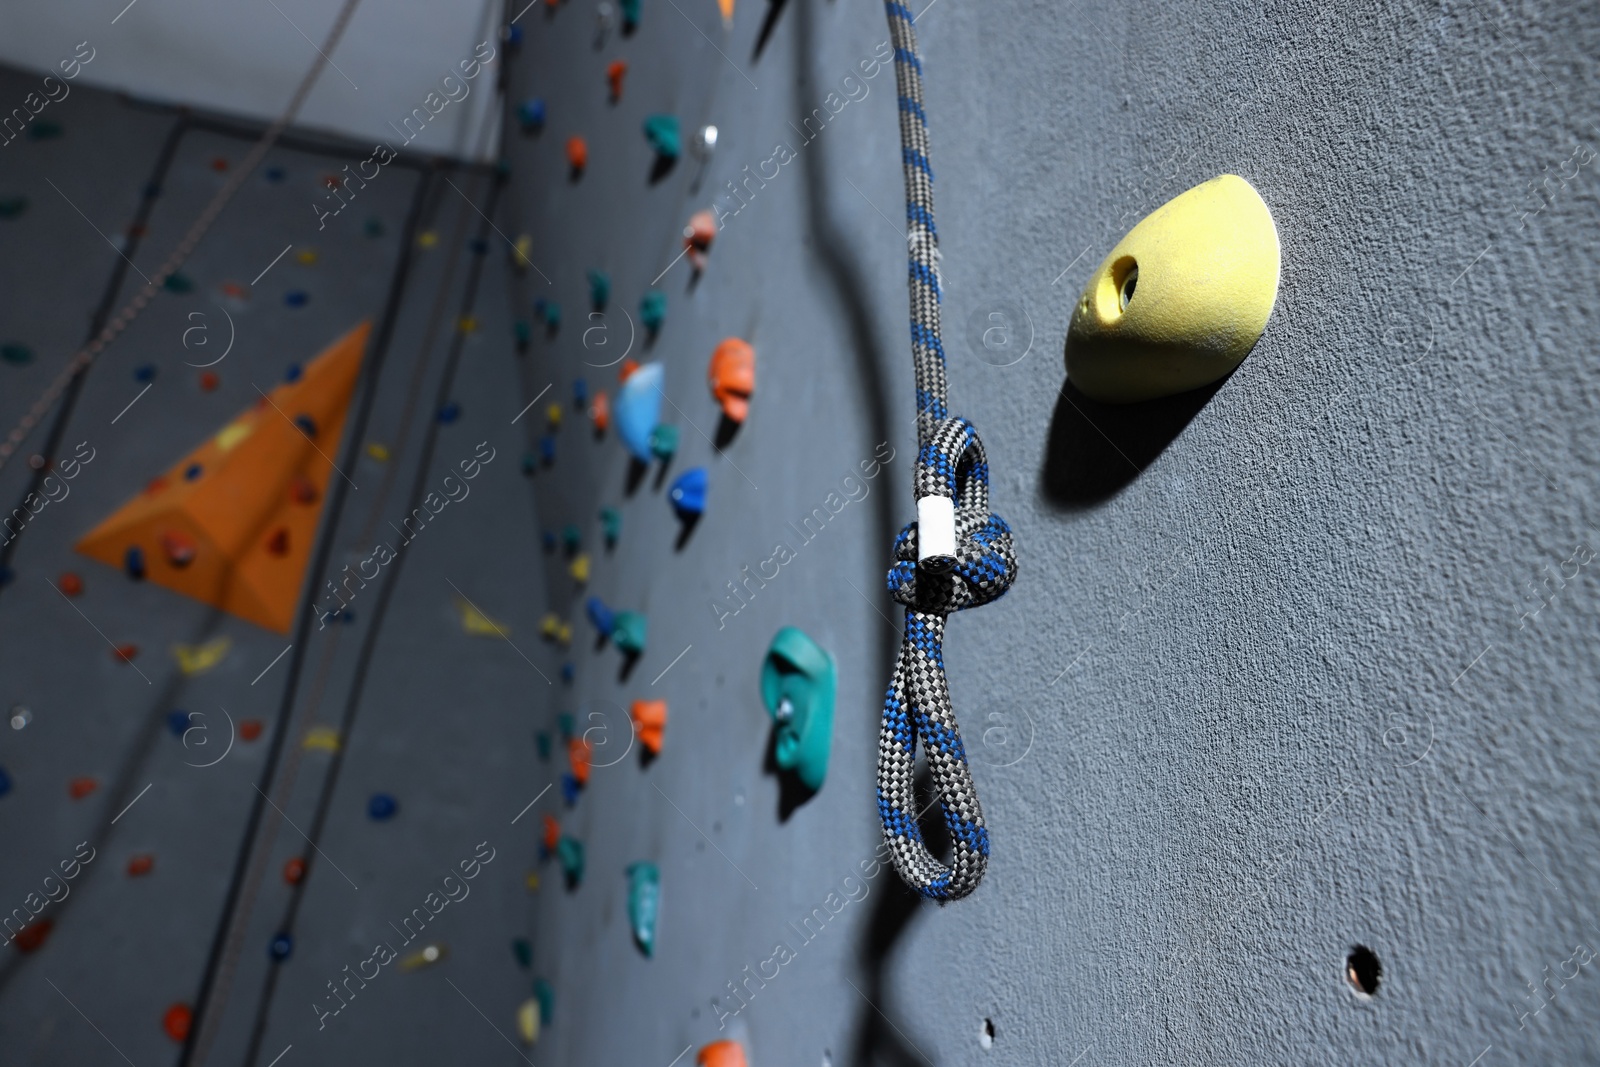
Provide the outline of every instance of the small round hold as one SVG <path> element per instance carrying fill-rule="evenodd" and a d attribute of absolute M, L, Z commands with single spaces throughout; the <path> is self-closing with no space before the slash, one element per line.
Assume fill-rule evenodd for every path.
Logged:
<path fill-rule="evenodd" d="M 11 708 L 10 723 L 14 730 L 23 730 L 32 720 L 32 714 L 30 709 L 18 703 Z"/>
<path fill-rule="evenodd" d="M 201 390 L 208 393 L 217 389 L 220 384 L 220 378 L 215 372 L 209 371 L 203 371 L 199 377 L 199 383 Z"/>
<path fill-rule="evenodd" d="M 155 379 L 157 372 L 157 367 L 153 364 L 142 364 L 134 370 L 135 381 L 147 383 Z"/>
<path fill-rule="evenodd" d="M 305 505 L 315 504 L 318 499 L 319 495 L 316 485 L 308 479 L 303 477 L 297 477 L 292 484 L 290 494 L 292 501 L 298 504 Z"/>
<path fill-rule="evenodd" d="M 459 418 L 461 410 L 460 406 L 457 402 L 451 401 L 442 406 L 437 413 L 437 418 L 440 423 L 448 425 L 453 423 Z"/>
<path fill-rule="evenodd" d="M 716 126 L 708 124 L 699 128 L 691 142 L 691 148 L 700 159 L 709 159 L 715 151 L 718 138 L 718 130 Z"/>
<path fill-rule="evenodd" d="M 227 159 L 219 156 L 212 159 L 210 165 L 212 170 L 220 173 L 225 172 L 229 169 L 229 163 Z"/>
<path fill-rule="evenodd" d="M 386 821 L 392 818 L 396 813 L 398 808 L 397 801 L 391 795 L 384 793 L 376 793 L 371 796 L 368 805 L 368 813 L 370 818 L 376 821 Z"/>
<path fill-rule="evenodd" d="M 146 853 L 140 853 L 130 857 L 126 867 L 126 874 L 130 877 L 142 877 L 153 871 L 154 861 L 153 855 Z"/>
<path fill-rule="evenodd" d="M 286 862 L 282 870 L 282 877 L 287 884 L 296 885 L 302 881 L 305 875 L 307 867 L 305 860 L 300 857 L 293 857 Z"/>
<path fill-rule="evenodd" d="M 292 308 L 297 308 L 305 306 L 309 301 L 309 296 L 304 290 L 292 290 L 286 294 L 284 299 L 286 305 Z"/>
<path fill-rule="evenodd" d="M 192 481 L 198 479 L 203 472 L 203 468 L 201 464 L 197 463 L 193 463 L 185 469 L 184 476 L 186 480 Z"/>
<path fill-rule="evenodd" d="M 308 415 L 302 413 L 296 416 L 293 421 L 296 426 L 305 433 L 306 436 L 313 438 L 317 437 L 317 426 L 314 420 Z"/>
<path fill-rule="evenodd" d="M 168 1008 L 163 1018 L 163 1028 L 169 1038 L 181 1044 L 187 1040 L 192 1025 L 193 1017 L 192 1009 L 186 1004 L 180 1003 L 175 1003 Z"/>
<path fill-rule="evenodd" d="M 269 953 L 272 959 L 279 961 L 286 959 L 291 954 L 293 947 L 293 939 L 288 933 L 280 932 L 272 940 L 269 947 Z"/>
<path fill-rule="evenodd" d="M 168 713 L 167 724 L 170 731 L 176 736 L 181 738 L 186 733 L 190 726 L 190 713 L 182 710 L 175 710 Z"/>
<path fill-rule="evenodd" d="M 124 557 L 124 569 L 128 576 L 135 580 L 142 580 L 145 576 L 145 562 L 143 550 L 137 546 L 129 546 L 126 551 Z"/>
<path fill-rule="evenodd" d="M 264 175 L 267 181 L 274 184 L 282 182 L 286 176 L 286 172 L 284 168 L 277 166 L 266 168 Z"/>
<path fill-rule="evenodd" d="M 299 381 L 303 374 L 303 367 L 298 363 L 292 363 L 286 368 L 284 376 L 284 381 L 288 383 L 293 383 Z"/>
<path fill-rule="evenodd" d="M 263 724 L 261 720 L 255 719 L 245 719 L 240 722 L 238 730 L 240 739 L 246 742 L 252 742 L 258 739 L 263 731 Z"/>

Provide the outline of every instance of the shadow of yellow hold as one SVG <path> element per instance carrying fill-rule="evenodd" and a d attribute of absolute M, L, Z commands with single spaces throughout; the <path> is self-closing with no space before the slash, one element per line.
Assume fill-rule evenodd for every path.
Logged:
<path fill-rule="evenodd" d="M 1074 310 L 1066 338 L 1065 359 L 1069 380 L 1086 395 L 1102 402 L 1127 403 L 1175 394 L 1211 384 L 1234 370 L 1259 340 L 1274 306 L 1280 270 L 1280 246 L 1271 213 L 1254 188 L 1237 175 L 1222 175 L 1180 194 L 1140 221 L 1112 250 L 1091 277 Z"/>

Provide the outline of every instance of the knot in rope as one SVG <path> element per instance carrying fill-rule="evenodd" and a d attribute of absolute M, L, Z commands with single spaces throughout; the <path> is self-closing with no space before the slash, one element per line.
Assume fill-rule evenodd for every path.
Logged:
<path fill-rule="evenodd" d="M 931 899 L 960 899 L 976 888 L 986 869 L 990 844 L 950 696 L 942 655 L 942 638 L 949 613 L 985 604 L 1006 593 L 1017 575 L 1010 526 L 988 510 L 988 469 L 983 446 L 972 424 L 963 419 L 948 416 L 937 423 L 928 443 L 919 452 L 915 475 L 920 515 L 928 498 L 948 500 L 954 516 L 953 553 L 918 559 L 920 519 L 901 530 L 894 547 L 895 562 L 888 574 L 888 590 L 906 609 L 906 623 L 899 657 L 886 695 L 880 745 L 878 801 L 882 823 L 897 869 L 908 884 Z M 955 855 L 947 868 L 928 851 L 917 822 L 913 783 L 917 740 L 921 737 Z"/>

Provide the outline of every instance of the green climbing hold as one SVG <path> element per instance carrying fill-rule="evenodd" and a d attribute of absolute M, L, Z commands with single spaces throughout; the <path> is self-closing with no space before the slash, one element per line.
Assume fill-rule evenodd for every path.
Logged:
<path fill-rule="evenodd" d="M 0 356 L 5 362 L 17 365 L 27 365 L 33 361 L 34 354 L 32 349 L 25 345 L 14 343 L 8 343 L 0 347 Z"/>
<path fill-rule="evenodd" d="M 13 219 L 21 216 L 27 209 L 29 202 L 25 196 L 17 196 L 0 200 L 0 218 Z"/>
<path fill-rule="evenodd" d="M 635 942 L 647 958 L 653 954 L 660 896 L 660 876 L 657 864 L 641 860 L 626 868 L 629 881 L 628 900 L 628 912 Z"/>
<path fill-rule="evenodd" d="M 667 160 L 677 160 L 681 150 L 681 139 L 678 119 L 672 114 L 655 114 L 647 117 L 644 122 L 644 135 L 659 156 Z"/>
<path fill-rule="evenodd" d="M 647 624 L 645 616 L 640 612 L 622 611 L 615 614 L 611 639 L 621 651 L 630 656 L 640 655 L 644 651 L 646 640 Z"/>

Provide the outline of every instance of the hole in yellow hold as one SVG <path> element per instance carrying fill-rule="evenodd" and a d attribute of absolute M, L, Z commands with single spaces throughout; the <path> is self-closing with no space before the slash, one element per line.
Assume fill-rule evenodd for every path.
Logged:
<path fill-rule="evenodd" d="M 1096 310 L 1102 322 L 1111 323 L 1119 319 L 1132 300 L 1137 282 L 1138 265 L 1133 256 L 1123 256 L 1113 262 L 1096 287 L 1095 298 Z"/>

